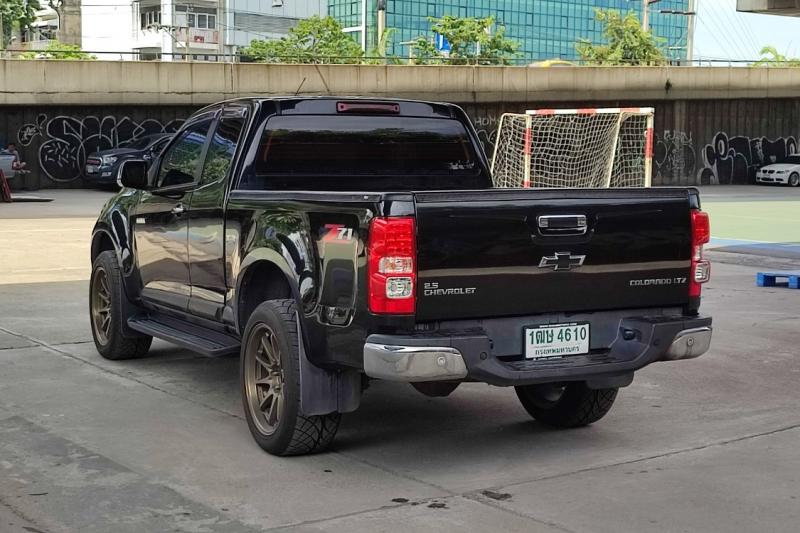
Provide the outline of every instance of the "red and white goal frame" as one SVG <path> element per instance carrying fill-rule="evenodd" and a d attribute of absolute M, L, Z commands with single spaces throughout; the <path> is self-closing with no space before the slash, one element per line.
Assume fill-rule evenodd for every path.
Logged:
<path fill-rule="evenodd" d="M 649 107 L 618 108 L 540 109 L 527 111 L 523 114 L 504 113 L 499 123 L 492 162 L 492 173 L 495 187 L 650 187 L 652 179 L 654 109 Z"/>

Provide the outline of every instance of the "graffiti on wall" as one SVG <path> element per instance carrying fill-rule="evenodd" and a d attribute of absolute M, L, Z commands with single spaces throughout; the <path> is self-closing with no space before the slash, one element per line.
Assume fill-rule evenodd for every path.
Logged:
<path fill-rule="evenodd" d="M 695 175 L 696 165 L 696 155 L 691 133 L 678 130 L 664 130 L 662 134 L 655 134 L 655 141 L 653 163 L 657 183 L 668 183 L 672 180 L 677 180 Z"/>
<path fill-rule="evenodd" d="M 47 121 L 47 116 L 44 114 L 39 114 L 35 124 L 24 124 L 19 130 L 17 135 L 19 143 L 23 146 L 28 146 L 34 138 L 41 135 Z"/>
<path fill-rule="evenodd" d="M 77 117 L 60 115 L 48 120 L 47 115 L 39 114 L 35 124 L 25 124 L 18 131 L 17 136 L 21 145 L 28 146 L 38 137 L 43 138 L 38 150 L 39 168 L 53 182 L 64 183 L 75 181 L 82 176 L 87 156 L 94 152 L 118 147 L 125 143 L 150 134 L 176 132 L 184 120 L 177 119 L 164 124 L 155 119 L 148 119 L 138 122 L 128 117 L 105 116 L 101 118 L 96 116 Z"/>
<path fill-rule="evenodd" d="M 726 132 L 717 132 L 711 144 L 706 145 L 701 152 L 702 166 L 697 175 L 699 184 L 745 184 L 754 182 L 756 171 L 763 166 L 774 163 L 783 161 L 786 157 L 797 153 L 797 142 L 794 136 L 782 137 L 772 140 L 765 137 L 728 136 Z"/>
<path fill-rule="evenodd" d="M 498 118 L 495 116 L 481 116 L 473 119 L 473 123 L 476 129 L 477 135 L 486 155 L 491 159 L 493 154 L 498 124 Z"/>

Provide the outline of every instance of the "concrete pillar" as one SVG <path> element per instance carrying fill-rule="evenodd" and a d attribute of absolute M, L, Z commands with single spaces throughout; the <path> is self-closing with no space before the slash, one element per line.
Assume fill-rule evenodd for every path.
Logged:
<path fill-rule="evenodd" d="M 59 10 L 59 40 L 61 43 L 82 46 L 82 28 L 81 5 L 81 0 L 64 0 Z"/>
<path fill-rule="evenodd" d="M 686 113 L 687 113 L 686 105 L 686 101 L 680 100 L 672 103 L 673 111 L 673 123 L 672 125 L 673 135 L 681 135 L 682 133 L 689 132 Z M 672 176 L 670 180 L 670 184 L 679 185 L 686 185 L 694 183 L 694 176 L 687 175 L 694 170 L 686 169 L 681 176 Z M 676 154 L 676 159 L 684 159 L 684 153 Z M 680 144 L 682 150 L 687 149 Z"/>

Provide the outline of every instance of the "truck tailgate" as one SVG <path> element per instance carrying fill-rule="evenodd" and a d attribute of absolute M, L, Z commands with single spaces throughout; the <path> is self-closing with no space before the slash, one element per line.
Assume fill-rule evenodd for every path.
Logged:
<path fill-rule="evenodd" d="M 699 207 L 696 189 L 614 189 L 502 190 L 423 192 L 414 193 L 417 224 L 417 321 L 462 318 L 484 318 L 560 312 L 684 305 L 688 301 L 691 243 L 690 207 Z"/>

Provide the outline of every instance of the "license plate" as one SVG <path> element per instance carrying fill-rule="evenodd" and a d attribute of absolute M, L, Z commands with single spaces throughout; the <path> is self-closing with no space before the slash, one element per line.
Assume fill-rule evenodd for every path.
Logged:
<path fill-rule="evenodd" d="M 525 328 L 524 335 L 525 358 L 534 360 L 558 358 L 568 356 L 588 354 L 590 342 L 590 323 L 578 323 L 547 325 Z"/>
<path fill-rule="evenodd" d="M 92 165 L 87 165 L 86 168 L 86 172 L 89 173 L 97 173 L 99 169 L 99 167 Z"/>

